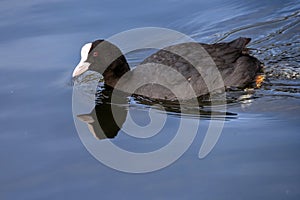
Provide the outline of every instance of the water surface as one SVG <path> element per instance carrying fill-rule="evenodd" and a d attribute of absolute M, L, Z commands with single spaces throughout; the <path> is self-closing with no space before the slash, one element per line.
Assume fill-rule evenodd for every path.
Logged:
<path fill-rule="evenodd" d="M 0 3 L 1 18 L 0 25 L 0 66 L 1 70 L 0 79 L 1 106 L 0 121 L 1 126 L 0 143 L 1 170 L 0 177 L 0 199 L 76 199 L 91 198 L 114 199 L 267 199 L 299 199 L 300 195 L 300 143 L 299 126 L 300 97 L 299 66 L 300 54 L 299 35 L 300 29 L 299 0 L 251 1 L 225 0 L 199 1 L 192 0 L 184 1 L 171 0 L 161 1 L 91 1 L 87 2 L 66 0 L 42 1 L 31 0 L 22 2 L 5 0 Z M 221 137 L 212 152 L 205 159 L 198 159 L 198 154 L 209 120 L 201 119 L 201 127 L 192 145 L 182 157 L 169 167 L 152 173 L 135 175 L 118 172 L 103 165 L 91 156 L 80 141 L 74 125 L 72 113 L 72 85 L 70 81 L 72 70 L 79 60 L 79 51 L 83 44 L 98 38 L 106 38 L 121 31 L 144 26 L 155 26 L 169 28 L 185 33 L 200 42 L 228 41 L 240 36 L 249 37 L 253 39 L 250 45 L 253 54 L 265 63 L 268 80 L 262 88 L 254 91 L 253 98 L 247 98 L 228 104 L 228 112 L 237 113 L 238 117 L 226 121 Z M 134 151 L 149 151 L 164 145 L 172 136 L 172 130 L 176 128 L 179 118 L 170 113 L 164 133 L 151 141 L 143 140 L 129 140 L 126 134 L 119 133 L 114 142 L 124 148 Z M 139 109 L 133 112 L 139 124 L 147 124 L 147 109 Z M 137 53 L 127 57 L 132 64 L 142 61 L 146 55 Z"/>

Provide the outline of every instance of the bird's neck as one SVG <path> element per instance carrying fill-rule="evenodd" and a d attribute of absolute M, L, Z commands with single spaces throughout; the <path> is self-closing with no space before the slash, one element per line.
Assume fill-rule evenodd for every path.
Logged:
<path fill-rule="evenodd" d="M 105 84 L 109 86 L 114 88 L 117 83 L 122 76 L 129 71 L 130 71 L 130 68 L 124 56 L 122 56 L 116 60 L 106 69 L 102 75 L 103 75 Z"/>

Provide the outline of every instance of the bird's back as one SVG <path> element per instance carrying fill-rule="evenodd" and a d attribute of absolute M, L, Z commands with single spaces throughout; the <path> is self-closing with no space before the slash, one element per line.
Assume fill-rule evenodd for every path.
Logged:
<path fill-rule="evenodd" d="M 184 76 L 186 80 L 190 83 L 195 91 L 197 96 L 201 96 L 207 94 L 209 91 L 206 85 L 207 81 L 204 77 L 210 76 L 217 77 L 217 75 L 211 75 L 212 60 L 224 81 L 224 87 L 245 87 L 254 82 L 257 72 L 261 70 L 261 66 L 259 61 L 256 58 L 249 55 L 246 46 L 251 40 L 248 38 L 239 38 L 230 42 L 226 43 L 205 44 L 199 43 L 187 43 L 177 44 L 158 51 L 144 60 L 141 64 L 151 63 L 155 63 L 170 67 L 174 69 Z M 156 85 L 153 86 L 149 85 L 144 88 L 139 89 L 141 93 L 151 93 L 152 95 L 164 92 L 168 92 L 166 90 Z M 172 96 L 171 94 L 167 94 Z"/>

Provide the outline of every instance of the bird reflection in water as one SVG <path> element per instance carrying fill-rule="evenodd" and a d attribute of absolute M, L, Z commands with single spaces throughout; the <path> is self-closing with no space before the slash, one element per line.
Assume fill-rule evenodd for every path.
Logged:
<path fill-rule="evenodd" d="M 77 115 L 78 119 L 86 123 L 90 131 L 96 138 L 100 140 L 109 138 L 110 139 L 116 137 L 122 126 L 126 120 L 128 111 L 130 109 L 129 105 L 130 105 L 128 94 L 118 91 L 106 85 L 97 90 L 96 97 L 96 101 L 95 106 L 91 112 L 87 114 L 83 114 Z M 207 108 L 209 107 L 208 103 L 204 101 L 199 99 L 200 106 L 195 107 L 191 107 L 188 103 L 185 105 L 180 105 L 178 101 L 159 101 L 151 99 L 133 95 L 131 99 L 134 99 L 133 107 L 143 105 L 143 108 L 151 107 L 154 105 L 160 105 L 161 107 L 154 106 L 157 109 L 163 108 L 165 112 L 169 115 L 180 117 L 187 117 L 211 120 L 217 119 L 228 120 L 237 118 L 237 114 L 229 112 L 213 111 Z"/>
<path fill-rule="evenodd" d="M 125 94 L 117 91 L 113 93 L 113 89 L 108 86 L 104 86 L 101 90 L 97 92 L 96 97 L 96 104 L 93 110 L 88 114 L 82 114 L 77 116 L 80 120 L 86 123 L 91 133 L 99 140 L 109 138 L 114 138 L 118 133 L 123 123 L 125 122 L 127 114 L 127 108 L 123 105 L 128 105 L 128 99 Z M 113 103 L 112 100 L 112 95 L 113 97 Z"/>

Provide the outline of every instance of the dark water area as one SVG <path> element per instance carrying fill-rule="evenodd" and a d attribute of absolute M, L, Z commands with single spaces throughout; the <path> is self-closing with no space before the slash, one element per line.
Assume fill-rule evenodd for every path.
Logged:
<path fill-rule="evenodd" d="M 26 1 L 4 0 L 0 2 L 0 70 L 0 109 L 0 199 L 89 199 L 93 198 L 112 199 L 300 199 L 300 193 L 300 65 L 300 5 L 298 0 L 250 1 L 228 0 L 197 1 L 193 0 L 183 1 L 172 0 L 160 1 L 74 1 L 64 0 L 43 1 L 31 0 Z M 238 115 L 225 121 L 221 136 L 212 151 L 203 159 L 199 159 L 198 154 L 206 130 L 210 122 L 218 119 L 210 119 L 192 116 L 187 117 L 191 123 L 200 121 L 201 126 L 190 148 L 175 162 L 166 168 L 146 174 L 133 174 L 120 172 L 103 165 L 90 154 L 82 143 L 75 127 L 72 112 L 72 88 L 71 75 L 80 58 L 80 50 L 83 44 L 99 38 L 106 38 L 123 31 L 146 26 L 170 28 L 190 36 L 197 41 L 208 43 L 228 41 L 240 36 L 253 38 L 250 44 L 251 53 L 264 62 L 267 81 L 261 87 L 227 104 L 227 111 Z M 161 136 L 146 140 L 131 139 L 121 130 L 113 141 L 122 148 L 138 152 L 151 151 L 161 147 L 169 141 L 173 131 L 178 125 L 180 118 L 170 111 L 167 116 L 168 122 Z M 131 114 L 138 124 L 145 125 L 149 122 L 148 106 L 132 105 Z M 131 65 L 143 60 L 146 56 L 142 51 L 126 55 Z M 154 110 L 155 115 L 160 117 L 160 110 Z"/>

